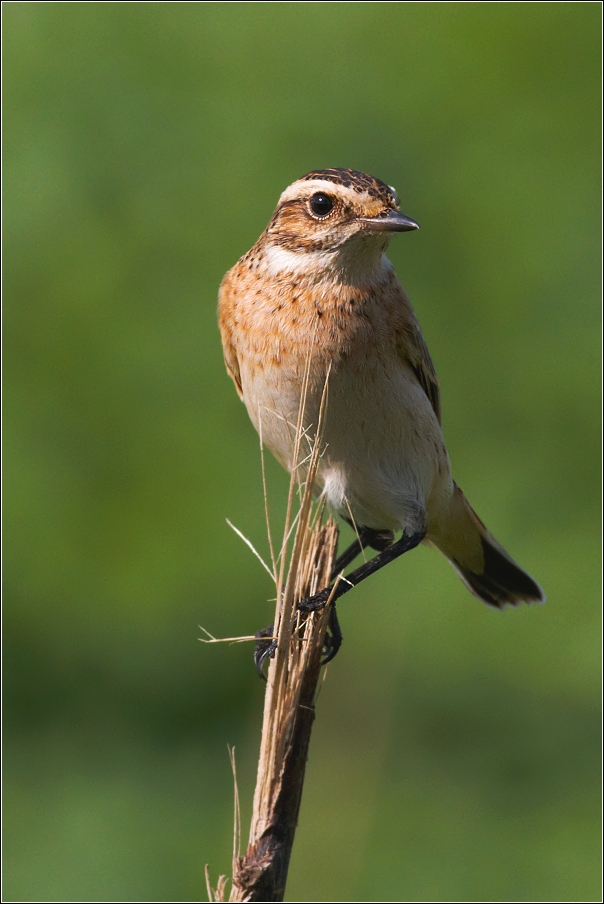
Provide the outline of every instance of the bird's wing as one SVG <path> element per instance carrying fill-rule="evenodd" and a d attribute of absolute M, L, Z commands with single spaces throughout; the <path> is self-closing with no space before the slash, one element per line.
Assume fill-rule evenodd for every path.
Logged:
<path fill-rule="evenodd" d="M 235 387 L 240 398 L 243 398 L 243 393 L 239 365 L 235 349 L 232 343 L 226 341 L 223 337 L 223 346 L 224 358 L 227 372 L 232 379 L 235 385 Z"/>
<path fill-rule="evenodd" d="M 434 366 L 414 312 L 404 290 L 400 287 L 405 302 L 399 309 L 403 315 L 399 323 L 397 331 L 397 350 L 400 358 L 410 366 L 431 404 L 439 423 L 441 422 L 441 410 L 438 380 Z"/>
<path fill-rule="evenodd" d="M 224 358 L 227 371 L 234 383 L 239 397 L 243 397 L 240 369 L 235 345 L 233 341 L 232 330 L 232 306 L 227 276 L 221 285 L 219 293 L 219 325 L 222 341 Z"/>

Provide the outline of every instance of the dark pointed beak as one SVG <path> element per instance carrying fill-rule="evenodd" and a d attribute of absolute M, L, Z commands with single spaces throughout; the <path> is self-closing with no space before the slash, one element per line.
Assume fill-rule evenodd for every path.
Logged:
<path fill-rule="evenodd" d="M 359 222 L 363 223 L 368 230 L 372 232 L 402 232 L 416 230 L 420 228 L 417 222 L 401 213 L 397 211 L 390 209 L 376 217 L 370 218 L 359 217 Z"/>

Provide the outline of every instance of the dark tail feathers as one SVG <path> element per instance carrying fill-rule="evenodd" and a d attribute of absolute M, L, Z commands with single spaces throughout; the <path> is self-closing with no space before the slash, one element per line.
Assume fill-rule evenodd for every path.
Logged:
<path fill-rule="evenodd" d="M 484 556 L 484 571 L 478 574 L 461 567 L 455 560 L 453 563 L 465 584 L 473 594 L 490 606 L 501 609 L 507 605 L 517 606 L 521 603 L 544 602 L 546 598 L 541 588 L 531 576 L 517 565 L 505 551 L 500 548 L 496 541 L 490 543 L 490 538 L 482 536 L 481 539 Z"/>
<path fill-rule="evenodd" d="M 490 606 L 500 609 L 507 605 L 516 606 L 521 603 L 544 602 L 545 598 L 543 591 L 530 575 L 520 568 L 490 533 L 470 505 L 458 486 L 454 485 L 447 515 L 440 523 L 438 533 L 428 537 L 452 563 L 468 588 L 474 595 Z"/>

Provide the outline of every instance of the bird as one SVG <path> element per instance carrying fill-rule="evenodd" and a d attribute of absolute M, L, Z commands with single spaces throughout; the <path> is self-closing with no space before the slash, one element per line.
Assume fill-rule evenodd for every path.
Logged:
<path fill-rule="evenodd" d="M 293 435 L 302 396 L 305 392 L 304 428 L 311 439 L 315 434 L 326 379 L 328 388 L 322 435 L 323 447 L 315 484 L 333 513 L 355 527 L 356 539 L 337 559 L 333 578 L 369 546 L 378 554 L 347 575 L 331 595 L 334 601 L 391 561 L 422 543 L 435 547 L 447 558 L 472 594 L 494 609 L 546 600 L 539 584 L 517 564 L 486 528 L 452 477 L 451 465 L 442 434 L 440 393 L 436 372 L 413 308 L 385 252 L 394 233 L 419 230 L 417 222 L 402 213 L 395 189 L 369 174 L 343 167 L 310 171 L 285 189 L 267 226 L 251 249 L 225 275 L 219 289 L 218 317 L 226 368 L 263 443 L 287 470 L 295 469 Z M 334 609 L 325 661 L 333 658 L 343 639 Z M 303 609 L 319 609 L 333 590 L 330 586 L 298 605 Z M 258 641 L 256 666 L 273 652 L 267 641 Z"/>

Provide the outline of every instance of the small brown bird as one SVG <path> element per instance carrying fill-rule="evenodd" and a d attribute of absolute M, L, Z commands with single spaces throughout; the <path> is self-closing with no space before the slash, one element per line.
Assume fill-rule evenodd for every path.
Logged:
<path fill-rule="evenodd" d="M 337 574 L 367 545 L 379 552 L 337 586 L 337 597 L 393 559 L 424 541 L 443 552 L 473 594 L 494 608 L 545 600 L 540 586 L 520 568 L 486 529 L 452 478 L 449 459 L 442 436 L 439 391 L 435 369 L 408 298 L 384 253 L 393 233 L 419 229 L 418 224 L 401 213 L 395 190 L 372 176 L 348 169 L 325 169 L 307 174 L 284 190 L 269 225 L 249 252 L 224 276 L 219 292 L 219 317 L 226 367 L 257 431 L 282 465 L 293 469 L 293 428 L 298 416 L 305 370 L 309 373 L 304 425 L 312 436 L 317 424 L 321 396 L 329 369 L 328 400 L 323 435 L 325 445 L 317 480 L 331 510 L 356 527 L 358 540 L 337 559 Z M 327 660 L 335 655 L 342 638 L 334 616 Z M 325 604 L 328 588 L 301 605 L 311 610 Z"/>

